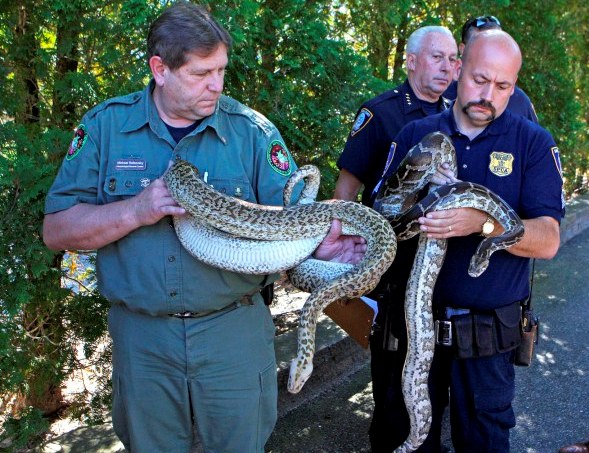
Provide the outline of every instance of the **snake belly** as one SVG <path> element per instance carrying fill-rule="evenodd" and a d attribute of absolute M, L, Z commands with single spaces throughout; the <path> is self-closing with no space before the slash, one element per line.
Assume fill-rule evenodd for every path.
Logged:
<path fill-rule="evenodd" d="M 426 234 L 421 234 L 417 219 L 432 211 L 464 207 L 476 208 L 492 216 L 505 230 L 500 236 L 483 239 L 471 260 L 468 274 L 474 277 L 481 275 L 487 268 L 491 254 L 498 250 L 512 246 L 522 238 L 524 231 L 523 224 L 515 212 L 500 197 L 481 185 L 465 182 L 441 186 L 430 185 L 429 192 L 421 201 L 417 201 L 419 192 L 426 187 L 438 166 L 445 162 L 456 174 L 456 158 L 454 148 L 449 137 L 439 132 L 434 132 L 423 138 L 421 142 L 412 148 L 400 165 L 398 171 L 387 180 L 379 190 L 374 206 L 391 222 L 399 240 L 406 240 L 420 233 L 418 247 L 407 286 L 405 301 L 405 312 L 408 342 L 407 353 L 402 373 L 402 391 L 410 422 L 410 430 L 407 438 L 394 452 L 405 453 L 414 451 L 422 445 L 428 435 L 432 421 L 432 410 L 428 387 L 428 377 L 435 349 L 432 301 L 433 291 L 444 260 L 447 248 L 447 240 L 427 238 Z"/>
<path fill-rule="evenodd" d="M 311 293 L 301 311 L 298 333 L 297 357 L 292 361 L 289 375 L 288 390 L 292 393 L 298 393 L 312 373 L 315 348 L 315 335 L 318 316 L 327 305 L 338 300 L 358 297 L 372 290 L 393 260 L 396 252 L 396 239 L 391 224 L 374 210 L 358 203 L 340 200 L 313 201 L 313 190 L 303 190 L 302 202 L 284 207 L 260 205 L 230 197 L 217 191 L 199 178 L 197 168 L 185 161 L 177 161 L 163 177 L 174 200 L 187 211 L 189 223 L 178 217 L 173 220 L 180 241 L 186 249 L 196 257 L 203 256 L 201 244 L 215 240 L 218 246 L 209 248 L 207 262 L 224 270 L 260 274 L 272 273 L 291 268 L 288 274 L 294 285 Z M 363 236 L 366 240 L 367 250 L 362 261 L 353 267 L 310 259 L 312 253 L 329 231 L 333 219 L 341 220 L 343 233 Z M 277 248 L 289 248 L 288 256 L 277 256 Z M 196 243 L 198 236 L 203 232 L 207 234 L 207 240 Z M 292 188 L 287 182 L 285 198 L 289 199 Z M 243 253 L 243 249 L 248 249 L 251 253 Z"/>

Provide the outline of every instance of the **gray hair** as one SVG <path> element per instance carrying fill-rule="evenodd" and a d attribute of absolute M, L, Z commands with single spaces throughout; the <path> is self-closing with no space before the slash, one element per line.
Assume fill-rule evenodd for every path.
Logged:
<path fill-rule="evenodd" d="M 202 57 L 206 57 L 212 54 L 220 45 L 224 45 L 229 53 L 232 43 L 232 39 L 228 32 L 220 25 L 205 7 L 182 1 L 174 4 L 163 12 L 150 26 L 147 41 L 148 59 L 154 56 L 159 56 L 165 64 L 173 70 L 183 66 L 187 60 L 186 56 L 190 53 L 195 53 Z"/>
<path fill-rule="evenodd" d="M 455 39 L 449 29 L 443 26 L 425 26 L 415 30 L 409 37 L 407 41 L 406 50 L 406 54 L 418 54 L 422 49 L 424 38 L 428 35 L 432 33 L 444 34 L 453 39 Z"/>

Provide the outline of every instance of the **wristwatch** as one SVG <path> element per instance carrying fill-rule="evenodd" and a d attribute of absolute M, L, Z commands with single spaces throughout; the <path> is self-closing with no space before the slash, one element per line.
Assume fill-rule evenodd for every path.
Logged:
<path fill-rule="evenodd" d="M 489 237 L 493 232 L 495 228 L 495 222 L 493 218 L 489 215 L 488 215 L 485 221 L 482 225 L 482 229 L 481 234 L 482 236 Z"/>

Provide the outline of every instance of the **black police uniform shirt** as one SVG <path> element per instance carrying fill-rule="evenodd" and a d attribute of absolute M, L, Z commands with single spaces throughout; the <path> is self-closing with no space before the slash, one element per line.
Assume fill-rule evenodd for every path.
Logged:
<path fill-rule="evenodd" d="M 372 191 L 382 175 L 392 141 L 403 126 L 410 122 L 444 110 L 448 107 L 448 103 L 441 98 L 435 105 L 435 112 L 429 112 L 429 106 L 418 99 L 406 79 L 404 83 L 364 103 L 359 110 L 343 151 L 337 162 L 338 168 L 347 170 L 361 181 L 364 186 L 362 202 L 368 205 Z"/>
<path fill-rule="evenodd" d="M 456 149 L 459 179 L 480 184 L 495 192 L 513 208 L 522 219 L 530 219 L 548 215 L 560 222 L 564 214 L 564 201 L 562 189 L 562 176 L 558 149 L 551 135 L 543 128 L 519 115 L 515 115 L 506 110 L 472 141 L 458 131 L 452 109 L 409 124 L 397 136 L 390 155 L 391 162 L 383 179 L 394 173 L 409 150 L 430 132 L 441 131 L 450 137 Z M 501 307 L 527 297 L 529 293 L 529 258 L 519 257 L 502 250 L 492 254 L 488 269 L 478 278 L 470 277 L 467 272 L 470 260 L 483 237 L 477 234 L 449 239 L 446 257 L 435 288 L 434 305 L 467 308 L 490 309 Z"/>
<path fill-rule="evenodd" d="M 513 93 L 508 102 L 507 109 L 513 113 L 518 114 L 538 124 L 538 119 L 535 110 L 531 101 L 525 92 L 516 85 Z M 446 99 L 455 100 L 457 96 L 457 82 L 453 81 L 443 95 Z"/>

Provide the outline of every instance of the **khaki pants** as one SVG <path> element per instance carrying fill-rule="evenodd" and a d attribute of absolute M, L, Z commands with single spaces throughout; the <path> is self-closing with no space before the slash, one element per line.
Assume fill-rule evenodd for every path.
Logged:
<path fill-rule="evenodd" d="M 274 348 L 274 326 L 267 306 L 256 296 L 254 305 L 238 307 L 230 311 L 197 319 L 181 319 L 169 317 L 154 317 L 130 311 L 119 305 L 114 305 L 109 312 L 109 330 L 113 340 L 113 423 L 115 431 L 128 451 L 141 453 L 172 452 L 190 452 L 193 441 L 193 427 L 195 423 L 205 452 L 261 452 L 274 427 L 277 416 L 277 395 L 276 364 Z"/>

